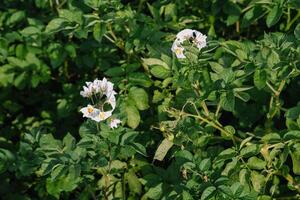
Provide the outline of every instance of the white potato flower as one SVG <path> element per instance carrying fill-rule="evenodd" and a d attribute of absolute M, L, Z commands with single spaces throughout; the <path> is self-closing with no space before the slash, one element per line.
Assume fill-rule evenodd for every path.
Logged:
<path fill-rule="evenodd" d="M 100 111 L 100 110 L 96 108 L 91 105 L 87 105 L 89 106 L 83 108 L 80 110 L 83 114 L 83 117 L 91 118 L 91 119 L 97 116 Z"/>
<path fill-rule="evenodd" d="M 93 94 L 92 82 L 86 82 L 86 86 L 83 86 L 83 89 L 80 93 L 81 96 L 88 98 L 92 96 Z"/>
<path fill-rule="evenodd" d="M 175 41 L 174 41 L 171 49 L 175 54 L 177 58 L 185 58 L 184 51 L 185 50 L 183 46 L 182 47 L 183 42 L 187 40 L 192 42 L 192 44 L 196 45 L 196 46 L 199 50 L 205 47 L 206 46 L 206 42 L 207 36 L 196 30 L 188 29 L 184 29 L 177 34 L 176 37 Z"/>
<path fill-rule="evenodd" d="M 105 78 L 102 79 L 104 80 L 100 80 L 96 79 L 92 82 L 86 82 L 86 86 L 83 86 L 83 90 L 79 93 L 84 97 L 88 97 L 88 98 L 93 96 L 94 95 L 99 93 L 108 97 L 112 95 L 115 95 L 116 93 L 113 89 L 113 83 L 112 83 Z"/>
<path fill-rule="evenodd" d="M 112 111 L 101 112 L 101 110 L 96 116 L 91 119 L 97 122 L 103 121 L 112 116 Z"/>
<path fill-rule="evenodd" d="M 185 29 L 183 30 L 178 33 L 177 33 L 176 37 L 176 41 L 180 43 L 185 42 L 183 41 L 188 40 L 192 37 L 193 37 L 194 30 L 190 29 Z"/>
<path fill-rule="evenodd" d="M 110 124 L 109 123 L 110 128 L 112 128 L 113 129 L 118 127 L 118 123 L 119 125 L 122 121 L 118 119 L 114 118 L 116 119 L 111 119 Z"/>
<path fill-rule="evenodd" d="M 181 46 L 179 46 L 175 43 L 173 43 L 171 50 L 176 54 L 177 58 L 186 58 L 186 57 L 183 52 L 184 50 L 185 49 Z"/>
<path fill-rule="evenodd" d="M 91 119 L 97 122 L 100 122 L 105 120 L 112 116 L 112 113 L 116 107 L 116 99 L 115 95 L 117 94 L 113 89 L 113 83 L 112 83 L 105 78 L 101 80 L 96 79 L 92 82 L 86 82 L 86 86 L 83 87 L 83 91 L 79 93 L 84 97 L 93 97 L 93 104 L 96 104 L 94 105 L 89 105 L 85 107 L 80 110 L 83 114 L 83 117 L 86 117 Z M 107 111 L 107 110 L 104 111 L 105 104 L 109 104 L 111 107 L 111 109 Z M 114 127 L 120 122 L 116 121 Z M 99 95 L 96 94 L 101 94 Z"/>
<path fill-rule="evenodd" d="M 116 99 L 114 95 L 110 95 L 112 96 L 109 96 L 105 102 L 105 103 L 109 103 L 111 106 L 113 111 L 115 109 L 116 105 Z"/>
<path fill-rule="evenodd" d="M 205 47 L 206 47 L 207 44 L 206 43 L 207 36 L 198 31 L 195 31 L 196 36 L 194 40 L 194 42 L 199 50 Z"/>

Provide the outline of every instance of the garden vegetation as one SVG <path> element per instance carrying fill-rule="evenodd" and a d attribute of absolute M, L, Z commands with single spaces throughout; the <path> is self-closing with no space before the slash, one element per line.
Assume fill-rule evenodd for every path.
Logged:
<path fill-rule="evenodd" d="M 0 199 L 13 200 L 63 199 L 98 200 L 257 200 L 285 200 L 300 199 L 300 0 L 294 0 L 58 0 L 2 0 L 0 7 Z"/>

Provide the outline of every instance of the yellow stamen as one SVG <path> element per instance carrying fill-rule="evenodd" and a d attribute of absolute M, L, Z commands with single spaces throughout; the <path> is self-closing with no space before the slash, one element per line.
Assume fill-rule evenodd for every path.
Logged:
<path fill-rule="evenodd" d="M 95 110 L 91 107 L 88 107 L 88 111 L 87 109 L 88 113 L 91 113 Z"/>
<path fill-rule="evenodd" d="M 105 116 L 104 112 L 100 112 L 99 116 L 101 120 L 104 120 Z"/>
<path fill-rule="evenodd" d="M 176 50 L 175 48 L 175 54 L 182 54 L 183 50 L 182 52 L 182 49 L 177 48 Z"/>

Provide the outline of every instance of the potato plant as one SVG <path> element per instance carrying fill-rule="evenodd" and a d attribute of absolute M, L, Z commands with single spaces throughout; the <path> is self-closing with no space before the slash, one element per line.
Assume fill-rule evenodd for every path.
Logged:
<path fill-rule="evenodd" d="M 132 0 L 2 0 L 0 7 L 0 176 L 0 195 L 2 199 L 15 200 L 55 199 L 106 200 L 223 200 L 284 200 L 300 199 L 300 80 L 300 0 Z"/>

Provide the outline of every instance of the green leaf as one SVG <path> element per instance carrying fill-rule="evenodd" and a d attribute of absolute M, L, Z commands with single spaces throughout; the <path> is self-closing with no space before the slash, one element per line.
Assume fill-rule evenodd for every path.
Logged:
<path fill-rule="evenodd" d="M 266 164 L 266 162 L 265 161 L 254 156 L 254 157 L 249 158 L 247 164 L 248 167 L 252 169 L 261 170 L 265 168 Z"/>
<path fill-rule="evenodd" d="M 200 162 L 199 169 L 203 172 L 209 170 L 211 167 L 211 163 L 212 165 L 211 160 L 210 158 L 207 158 L 205 159 Z"/>
<path fill-rule="evenodd" d="M 257 69 L 256 68 L 254 75 L 254 84 L 259 90 L 265 87 L 266 85 L 267 78 L 267 74 L 265 70 Z"/>
<path fill-rule="evenodd" d="M 65 170 L 65 165 L 60 164 L 56 165 L 56 166 L 52 168 L 51 176 L 51 180 L 54 181 L 58 178 L 56 177 L 58 177 L 64 174 Z"/>
<path fill-rule="evenodd" d="M 139 125 L 140 121 L 140 115 L 138 110 L 135 106 L 130 104 L 126 104 L 126 109 L 125 107 L 126 111 L 125 109 L 127 116 L 127 122 L 128 126 L 134 129 Z"/>
<path fill-rule="evenodd" d="M 26 82 L 28 78 L 28 74 L 25 72 L 23 72 L 14 79 L 14 84 L 17 88 L 22 89 L 26 86 Z"/>
<path fill-rule="evenodd" d="M 41 33 L 40 29 L 36 28 L 38 27 L 31 26 L 29 26 L 25 28 L 21 31 L 21 34 L 25 37 L 27 37 L 33 35 L 39 34 Z"/>
<path fill-rule="evenodd" d="M 68 21 L 66 19 L 60 18 L 57 18 L 53 19 L 49 22 L 47 26 L 46 25 L 45 33 L 52 34 L 50 33 L 60 32 L 58 31 L 63 30 Z"/>
<path fill-rule="evenodd" d="M 235 155 L 236 157 L 237 152 L 232 148 L 229 148 L 224 150 L 217 156 L 217 160 L 227 160 L 233 158 Z"/>
<path fill-rule="evenodd" d="M 104 35 L 106 31 L 106 27 L 105 24 L 100 23 L 96 23 L 93 28 L 93 36 L 96 41 L 101 42 L 102 38 Z"/>
<path fill-rule="evenodd" d="M 261 145 L 256 144 L 252 144 L 248 146 L 247 146 L 242 149 L 240 153 L 242 155 L 240 156 L 247 157 L 248 157 L 256 155 L 260 152 L 261 148 Z"/>
<path fill-rule="evenodd" d="M 293 166 L 293 170 L 294 174 L 299 175 L 300 175 L 300 164 L 299 166 L 300 160 L 300 151 L 298 150 L 299 151 L 295 150 L 297 151 L 291 152 L 290 153 L 292 160 Z"/>
<path fill-rule="evenodd" d="M 282 7 L 278 5 L 277 5 L 273 7 L 267 16 L 266 21 L 266 23 L 269 28 L 274 25 L 278 22 L 283 12 Z"/>
<path fill-rule="evenodd" d="M 125 176 L 127 180 L 130 191 L 131 192 L 138 194 L 141 194 L 142 190 L 142 186 L 137 176 L 134 172 L 135 171 L 131 170 L 129 172 L 125 174 Z"/>
<path fill-rule="evenodd" d="M 128 144 L 132 142 L 133 142 L 136 137 L 138 133 L 134 131 L 131 131 L 127 132 L 123 135 L 121 137 L 120 145 L 123 145 Z"/>
<path fill-rule="evenodd" d="M 168 64 L 161 60 L 156 58 L 143 58 L 142 61 L 143 59 L 143 64 L 150 66 L 155 65 L 161 66 L 165 68 L 166 69 L 170 69 L 170 66 L 169 68 Z"/>
<path fill-rule="evenodd" d="M 246 12 L 243 17 L 241 25 L 242 28 L 245 28 L 249 26 L 255 21 L 261 17 L 262 17 L 262 15 L 264 11 L 264 10 L 261 5 L 257 5 L 253 7 Z"/>
<path fill-rule="evenodd" d="M 300 4 L 299 0 L 288 0 L 288 2 L 287 2 L 289 6 L 290 6 L 296 9 L 300 9 Z"/>
<path fill-rule="evenodd" d="M 236 131 L 235 130 L 233 126 L 228 125 L 223 128 L 232 135 L 234 135 Z"/>
<path fill-rule="evenodd" d="M 211 199 L 214 194 L 216 190 L 216 187 L 212 186 L 208 187 L 203 191 L 203 192 L 201 196 L 201 200 L 207 200 Z"/>
<path fill-rule="evenodd" d="M 248 170 L 246 169 L 241 169 L 241 171 L 239 173 L 239 182 L 243 185 L 248 185 L 250 178 L 250 174 Z"/>
<path fill-rule="evenodd" d="M 221 74 L 223 72 L 224 68 L 222 65 L 216 62 L 209 62 L 210 67 L 211 65 L 212 70 L 218 74 Z"/>
<path fill-rule="evenodd" d="M 233 93 L 234 92 L 225 92 L 227 93 L 222 93 L 220 97 L 220 104 L 223 109 L 227 111 L 233 112 L 235 107 L 235 97 Z"/>
<path fill-rule="evenodd" d="M 66 151 L 72 151 L 76 146 L 76 142 L 74 137 L 69 133 L 63 138 L 63 142 L 64 148 Z"/>
<path fill-rule="evenodd" d="M 71 22 L 75 22 L 79 24 L 83 23 L 82 22 L 82 12 L 78 10 L 73 10 L 63 9 L 59 9 L 58 12 L 60 18 L 62 18 L 66 19 Z"/>
<path fill-rule="evenodd" d="M 147 152 L 145 146 L 141 145 L 143 144 L 136 143 L 132 143 L 131 146 L 139 153 L 144 156 L 147 156 Z"/>
<path fill-rule="evenodd" d="M 6 149 L 4 149 L 0 148 L 0 174 L 4 173 L 4 172 L 10 168 L 12 163 L 15 159 L 15 157 L 13 153 Z"/>
<path fill-rule="evenodd" d="M 63 118 L 67 117 L 70 111 L 70 109 L 69 105 L 70 105 L 67 100 L 68 99 L 58 99 L 57 102 L 57 117 L 62 118 Z"/>
<path fill-rule="evenodd" d="M 157 65 L 156 65 L 152 67 L 151 67 L 150 71 L 152 75 L 153 75 L 157 78 L 164 79 L 170 76 L 171 71 L 170 70 L 165 68 L 165 67 Z"/>
<path fill-rule="evenodd" d="M 277 133 L 270 133 L 266 135 L 261 138 L 262 141 L 268 143 L 268 142 L 271 143 L 279 142 L 281 140 L 281 136 Z"/>
<path fill-rule="evenodd" d="M 156 151 L 153 159 L 156 160 L 162 161 L 171 147 L 173 146 L 173 141 L 172 143 L 169 139 L 165 138 L 158 147 Z"/>
<path fill-rule="evenodd" d="M 152 101 L 153 103 L 157 103 L 162 100 L 164 99 L 165 95 L 159 91 L 157 90 L 155 90 L 154 93 Z"/>
<path fill-rule="evenodd" d="M 187 191 L 185 189 L 182 193 L 182 200 L 194 200 L 193 196 Z"/>
<path fill-rule="evenodd" d="M 261 192 L 265 185 L 265 177 L 257 172 L 256 171 L 252 171 L 251 174 L 251 180 L 254 190 L 258 192 Z"/>
<path fill-rule="evenodd" d="M 128 75 L 128 79 L 129 83 L 134 84 L 132 85 L 137 85 L 145 87 L 150 87 L 152 85 L 152 81 L 145 73 L 135 72 L 136 73 L 131 73 Z"/>
<path fill-rule="evenodd" d="M 140 110 L 145 110 L 149 108 L 148 98 L 148 94 L 147 93 L 144 89 L 135 87 L 131 87 L 129 91 L 129 97 L 133 99 L 137 108 Z"/>
<path fill-rule="evenodd" d="M 238 161 L 236 158 L 233 158 L 231 162 L 227 163 L 225 168 L 222 172 L 222 176 L 223 175 L 227 176 L 230 175 L 231 172 L 236 168 Z"/>
<path fill-rule="evenodd" d="M 12 25 L 17 23 L 23 20 L 26 16 L 24 11 L 23 11 L 20 10 L 15 12 L 8 18 L 7 23 L 10 25 Z"/>
<path fill-rule="evenodd" d="M 161 183 L 155 186 L 156 187 L 152 187 L 145 193 L 144 197 L 145 196 L 151 199 L 157 200 L 161 199 L 161 197 L 163 193 L 163 183 Z"/>
<path fill-rule="evenodd" d="M 285 136 L 283 138 L 287 140 L 294 139 L 300 139 L 300 131 L 296 130 L 291 130 L 293 131 L 290 131 L 283 135 Z"/>
<path fill-rule="evenodd" d="M 112 67 L 114 68 L 110 68 L 103 73 L 106 75 L 112 77 L 116 77 L 125 75 L 125 73 L 126 73 L 124 68 L 120 67 Z"/>
<path fill-rule="evenodd" d="M 98 132 L 97 129 L 96 124 L 94 122 L 90 121 L 86 121 L 80 126 L 79 131 L 79 133 L 82 138 L 84 137 L 84 135 L 90 134 L 94 134 Z"/>
<path fill-rule="evenodd" d="M 300 115 L 300 106 L 298 106 L 288 109 L 286 113 L 285 114 L 286 118 L 289 118 L 293 120 L 297 119 Z"/>

